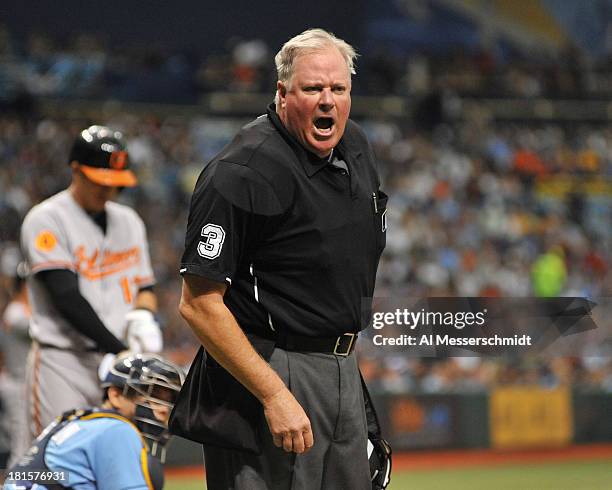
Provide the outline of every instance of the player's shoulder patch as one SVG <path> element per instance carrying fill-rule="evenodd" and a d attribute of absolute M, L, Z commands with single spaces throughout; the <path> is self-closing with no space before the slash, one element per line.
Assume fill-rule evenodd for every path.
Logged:
<path fill-rule="evenodd" d="M 58 241 L 56 237 L 52 231 L 48 230 L 41 230 L 35 238 L 35 248 L 40 251 L 46 253 L 51 252 L 56 246 Z"/>

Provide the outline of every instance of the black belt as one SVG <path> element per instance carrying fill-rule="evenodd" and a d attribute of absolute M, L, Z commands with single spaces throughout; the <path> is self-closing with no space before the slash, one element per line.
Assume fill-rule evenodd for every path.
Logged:
<path fill-rule="evenodd" d="M 289 351 L 308 352 L 313 352 L 331 354 L 342 356 L 348 356 L 354 351 L 358 333 L 346 333 L 337 337 L 312 337 L 287 334 L 281 336 L 276 342 L 276 346 Z"/>

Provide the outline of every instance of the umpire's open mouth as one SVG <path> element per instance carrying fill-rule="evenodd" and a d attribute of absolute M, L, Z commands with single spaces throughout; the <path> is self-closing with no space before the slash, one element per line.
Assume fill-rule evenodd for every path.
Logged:
<path fill-rule="evenodd" d="M 332 132 L 335 121 L 332 117 L 322 116 L 324 117 L 319 117 L 314 120 L 314 125 L 317 133 L 321 135 L 328 135 Z"/>

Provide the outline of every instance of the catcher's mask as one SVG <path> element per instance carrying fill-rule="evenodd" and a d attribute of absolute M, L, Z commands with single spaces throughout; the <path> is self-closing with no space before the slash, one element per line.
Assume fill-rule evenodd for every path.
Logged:
<path fill-rule="evenodd" d="M 155 417 L 154 406 L 166 406 L 171 412 L 184 380 L 184 373 L 181 368 L 155 354 L 129 354 L 122 356 L 118 356 L 101 385 L 104 389 L 113 386 L 121 388 L 125 396 L 137 398 L 134 420 L 135 424 L 149 443 L 152 454 L 160 457 L 163 462 L 165 458 L 165 446 L 170 437 L 166 420 L 160 420 Z"/>

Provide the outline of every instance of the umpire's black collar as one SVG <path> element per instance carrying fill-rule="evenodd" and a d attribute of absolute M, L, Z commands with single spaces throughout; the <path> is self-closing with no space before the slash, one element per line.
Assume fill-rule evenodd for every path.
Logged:
<path fill-rule="evenodd" d="M 267 109 L 267 113 L 268 117 L 274 126 L 296 153 L 308 177 L 312 177 L 329 163 L 329 158 L 321 158 L 304 148 L 287 130 L 276 111 L 275 104 L 271 103 Z M 346 131 L 334 150 L 335 154 L 346 161 L 350 169 L 350 162 L 355 162 L 357 157 L 361 154 L 361 150 L 355 151 L 351 151 L 346 143 L 345 139 Z"/>

